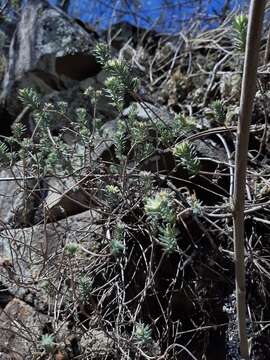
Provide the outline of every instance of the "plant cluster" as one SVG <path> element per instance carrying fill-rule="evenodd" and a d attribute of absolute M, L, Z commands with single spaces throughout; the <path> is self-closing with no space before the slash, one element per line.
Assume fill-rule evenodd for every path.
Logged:
<path fill-rule="evenodd" d="M 143 80 L 139 81 L 134 68 L 140 57 L 131 65 L 122 58 L 112 58 L 108 44 L 98 44 L 93 52 L 106 74 L 103 91 L 89 86 L 83 94 L 91 106 L 91 113 L 81 106 L 71 113 L 68 104 L 62 100 L 54 104 L 46 101 L 33 89 L 23 89 L 18 92 L 23 105 L 31 110 L 32 130 L 19 123 L 13 125 L 13 135 L 0 143 L 1 165 L 11 168 L 21 162 L 28 177 L 32 177 L 41 183 L 49 178 L 66 181 L 72 179 L 72 184 L 64 194 L 63 206 L 69 201 L 79 207 L 82 194 L 84 201 L 78 213 L 87 209 L 87 220 L 71 233 L 69 219 L 64 219 L 59 227 L 67 232 L 64 237 L 59 236 L 59 247 L 42 262 L 35 261 L 31 268 L 42 263 L 42 271 L 29 286 L 47 299 L 46 312 L 53 318 L 51 331 L 41 337 L 35 347 L 55 357 L 62 343 L 67 344 L 61 337 L 63 328 L 70 328 L 82 344 L 90 329 L 101 331 L 114 343 L 107 358 L 150 359 L 206 358 L 215 338 L 228 343 L 232 335 L 224 330 L 233 328 L 229 323 L 227 327 L 223 309 L 234 290 L 232 228 L 230 202 L 238 102 L 237 97 L 223 92 L 220 87 L 221 77 L 228 72 L 229 89 L 234 88 L 231 73 L 240 69 L 235 53 L 244 49 L 247 19 L 243 14 L 229 21 L 231 25 L 190 40 L 187 52 L 183 41 L 178 43 L 181 54 L 173 53 L 175 38 L 157 44 L 156 53 L 152 56 L 149 50 L 149 75 L 144 75 L 159 94 L 167 92 L 162 101 L 172 111 L 166 119 L 139 96 Z M 266 295 L 269 291 L 269 248 L 267 244 L 268 177 L 267 133 L 262 134 L 262 123 L 266 124 L 261 104 L 265 104 L 265 94 L 258 93 L 258 117 L 261 125 L 253 129 L 249 173 L 247 183 L 249 200 L 246 212 L 246 263 L 249 270 L 250 293 L 255 292 L 263 311 L 259 313 L 251 298 L 250 303 L 251 318 L 264 320 L 270 313 Z M 98 111 L 99 100 L 104 94 L 117 111 L 117 118 L 113 120 L 115 128 L 108 134 Z M 43 227 L 52 226 L 59 230 L 54 218 L 49 216 L 40 220 Z M 91 359 L 95 356 L 91 347 L 86 344 L 79 356 Z M 261 328 L 257 320 L 252 322 L 254 331 L 269 331 Z M 96 157 L 99 147 L 105 144 L 106 152 Z M 64 123 L 59 131 L 53 131 L 55 122 Z M 263 159 L 258 172 L 255 168 L 257 159 Z M 161 101 L 150 85 L 148 90 Z M 174 98 L 169 92 L 172 87 L 177 93 Z M 30 196 L 30 190 L 24 193 L 27 201 Z M 66 217 L 65 208 L 58 219 Z M 233 115 L 228 123 L 229 114 L 234 111 Z M 264 143 L 258 147 L 259 140 Z M 69 136 L 75 141 L 69 142 Z M 43 205 L 41 198 L 39 208 Z"/>
<path fill-rule="evenodd" d="M 146 198 L 145 205 L 145 211 L 151 220 L 152 224 L 153 230 L 158 229 L 158 240 L 165 252 L 169 254 L 176 250 L 177 244 L 177 236 L 175 210 L 173 206 L 173 201 L 172 194 L 162 191 L 158 193 L 153 197 Z"/>

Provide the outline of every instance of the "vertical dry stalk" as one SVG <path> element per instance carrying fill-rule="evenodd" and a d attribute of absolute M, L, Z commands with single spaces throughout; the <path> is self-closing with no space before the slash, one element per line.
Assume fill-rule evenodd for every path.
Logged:
<path fill-rule="evenodd" d="M 264 65 L 267 65 L 270 59 L 270 29 L 268 32 L 267 44 L 266 45 L 265 54 L 264 61 Z"/>
<path fill-rule="evenodd" d="M 259 53 L 261 33 L 265 6 L 265 0 L 252 0 L 250 5 L 246 47 L 244 68 L 240 104 L 240 115 L 237 136 L 236 157 L 233 202 L 233 216 L 235 271 L 237 310 L 237 316 L 240 345 L 240 354 L 243 359 L 249 359 L 249 354 L 246 330 L 246 300 L 245 277 L 244 248 L 244 218 L 245 196 L 246 173 L 249 137 L 249 129 L 251 120 L 254 96 L 256 89 L 256 81 Z"/>

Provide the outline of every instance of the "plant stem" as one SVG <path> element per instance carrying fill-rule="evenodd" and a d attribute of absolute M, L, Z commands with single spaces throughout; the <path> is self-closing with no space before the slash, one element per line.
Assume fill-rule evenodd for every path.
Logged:
<path fill-rule="evenodd" d="M 252 0 L 250 5 L 244 68 L 240 104 L 240 116 L 238 125 L 236 151 L 234 186 L 233 205 L 233 219 L 234 241 L 235 273 L 237 309 L 237 317 L 240 346 L 240 354 L 243 359 L 249 359 L 249 355 L 248 342 L 246 330 L 246 292 L 245 283 L 244 228 L 245 189 L 249 138 L 249 130 L 251 121 L 253 104 L 256 88 L 256 81 L 260 42 L 264 11 L 265 7 L 265 0 Z"/>

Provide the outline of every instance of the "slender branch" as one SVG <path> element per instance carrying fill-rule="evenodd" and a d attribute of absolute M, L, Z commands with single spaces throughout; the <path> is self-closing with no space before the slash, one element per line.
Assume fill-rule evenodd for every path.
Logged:
<path fill-rule="evenodd" d="M 267 65 L 270 59 L 270 30 L 269 28 L 268 34 L 266 46 L 265 53 L 264 61 L 264 65 Z"/>
<path fill-rule="evenodd" d="M 234 241 L 235 272 L 238 328 L 240 344 L 240 353 L 242 358 L 246 360 L 249 359 L 249 353 L 247 336 L 246 331 L 246 301 L 244 243 L 244 215 L 245 199 L 246 173 L 248 153 L 249 135 L 253 104 L 256 88 L 256 82 L 260 43 L 265 5 L 265 0 L 252 0 L 250 7 L 245 58 L 240 105 L 240 116 L 237 134 L 236 159 L 233 204 L 233 219 Z"/>

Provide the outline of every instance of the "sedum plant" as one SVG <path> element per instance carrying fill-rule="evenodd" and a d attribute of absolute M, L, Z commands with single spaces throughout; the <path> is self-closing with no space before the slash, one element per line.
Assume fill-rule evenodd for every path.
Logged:
<path fill-rule="evenodd" d="M 165 191 L 161 191 L 153 197 L 146 198 L 145 203 L 145 210 L 146 214 L 150 217 L 152 224 L 153 228 L 158 230 L 157 239 L 158 242 L 162 247 L 166 254 L 170 254 L 176 250 L 177 246 L 177 241 L 176 220 L 174 208 L 173 209 L 172 195 Z"/>
<path fill-rule="evenodd" d="M 37 92 L 32 88 L 22 88 L 24 89 L 19 89 L 18 94 L 19 94 L 18 96 L 19 98 L 25 106 L 28 106 L 35 110 L 39 110 L 41 105 L 41 99 Z"/>
<path fill-rule="evenodd" d="M 177 246 L 177 233 L 175 225 L 169 223 L 159 228 L 159 235 L 158 239 L 161 245 L 166 253 L 169 254 L 173 253 L 176 250 Z"/>
<path fill-rule="evenodd" d="M 150 197 L 145 200 L 145 211 L 148 216 L 154 220 L 161 220 L 164 222 L 168 223 L 172 223 L 175 221 L 175 217 L 174 212 L 172 205 L 172 197 L 168 192 L 164 191 L 161 191 L 154 196 L 155 197 Z"/>
<path fill-rule="evenodd" d="M 10 154 L 8 146 L 3 142 L 0 139 L 0 160 L 3 165 L 7 165 L 11 162 L 12 158 L 11 154 Z"/>
<path fill-rule="evenodd" d="M 105 81 L 105 89 L 108 97 L 112 100 L 111 104 L 116 107 L 119 111 L 122 111 L 124 104 L 125 89 L 123 85 L 116 76 L 109 76 Z"/>
<path fill-rule="evenodd" d="M 245 51 L 246 41 L 247 32 L 248 18 L 246 14 L 242 13 L 236 16 L 235 16 L 232 24 L 233 36 L 233 41 L 235 49 L 235 50 L 243 53 Z"/>
<path fill-rule="evenodd" d="M 47 353 L 53 353 L 56 345 L 54 341 L 54 337 L 52 335 L 46 334 L 44 336 L 43 334 L 40 343 L 41 345 Z"/>
<path fill-rule="evenodd" d="M 113 256 L 118 257 L 122 255 L 124 253 L 125 249 L 124 239 L 125 235 L 125 228 L 124 224 L 120 223 L 116 225 L 116 226 L 113 233 L 113 238 L 110 243 L 111 253 Z"/>
<path fill-rule="evenodd" d="M 215 121 L 221 126 L 225 124 L 227 112 L 224 105 L 222 101 L 218 100 L 211 102 L 210 109 L 212 110 Z"/>
<path fill-rule="evenodd" d="M 110 60 L 111 56 L 109 48 L 107 44 L 101 42 L 96 45 L 94 51 L 93 49 L 93 53 L 98 63 L 102 65 L 103 66 L 105 66 L 108 61 Z"/>
<path fill-rule="evenodd" d="M 138 345 L 143 346 L 144 346 L 150 343 L 152 340 L 151 330 L 149 325 L 140 322 L 138 323 L 137 323 L 135 327 L 135 331 L 134 335 L 135 337 L 135 341 Z"/>
<path fill-rule="evenodd" d="M 197 175 L 200 169 L 200 162 L 197 157 L 196 154 L 195 148 L 191 144 L 186 141 L 185 141 L 175 145 L 173 149 L 173 154 L 175 158 L 177 163 L 178 163 L 182 166 L 188 171 L 189 175 L 193 176 Z"/>
<path fill-rule="evenodd" d="M 71 257 L 74 257 L 78 251 L 79 249 L 79 245 L 73 242 L 71 242 L 66 244 L 64 250 L 65 254 Z"/>
<path fill-rule="evenodd" d="M 202 213 L 202 202 L 198 200 L 195 193 L 186 198 L 187 201 L 190 206 L 190 207 L 192 211 L 193 215 L 201 215 Z"/>
<path fill-rule="evenodd" d="M 19 96 L 24 106 L 31 108 L 35 127 L 32 134 L 31 138 L 23 138 L 26 129 L 20 124 L 15 124 L 13 128 L 13 137 L 8 139 L 11 145 L 15 145 L 21 147 L 18 152 L 19 158 L 11 154 L 14 160 L 23 160 L 28 159 L 29 165 L 32 168 L 34 175 L 38 174 L 39 176 L 51 174 L 56 175 L 68 175 L 75 172 L 85 166 L 86 152 L 82 153 L 82 148 L 86 149 L 90 141 L 91 134 L 88 122 L 88 114 L 84 108 L 78 108 L 75 112 L 75 122 L 66 115 L 68 107 L 67 103 L 60 101 L 55 105 L 43 102 L 40 96 L 34 89 L 29 88 L 19 90 Z M 64 140 L 65 131 L 60 131 L 58 135 L 53 135 L 50 130 L 52 123 L 59 119 L 63 117 L 70 122 L 73 133 L 78 134 L 78 142 L 73 146 L 66 144 Z M 2 155 L 2 161 L 4 160 Z"/>
<path fill-rule="evenodd" d="M 112 100 L 112 104 L 121 112 L 123 109 L 126 94 L 135 92 L 138 85 L 138 80 L 135 76 L 134 78 L 131 67 L 124 61 L 116 58 L 112 59 L 107 45 L 101 43 L 96 46 L 93 52 L 98 62 L 103 66 L 106 73 L 108 77 L 105 82 L 105 90 L 108 96 Z"/>
<path fill-rule="evenodd" d="M 107 185 L 106 184 L 105 191 L 105 196 L 108 201 L 110 206 L 116 206 L 120 202 L 121 196 L 121 192 L 118 186 L 111 184 Z"/>
<path fill-rule="evenodd" d="M 116 257 L 117 257 L 121 256 L 124 252 L 125 248 L 125 246 L 122 241 L 121 241 L 117 239 L 112 239 L 111 242 L 110 246 L 111 248 L 111 254 Z"/>
<path fill-rule="evenodd" d="M 93 289 L 93 279 L 88 277 L 89 276 L 83 276 L 79 278 L 78 286 L 80 299 L 81 298 L 83 301 L 87 301 L 89 298 Z"/>

